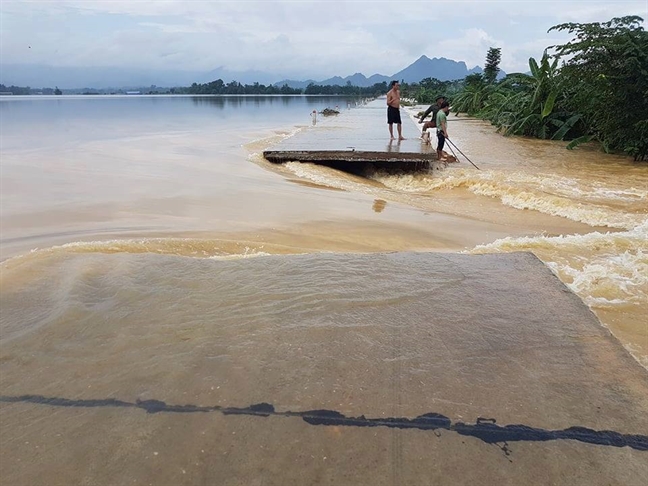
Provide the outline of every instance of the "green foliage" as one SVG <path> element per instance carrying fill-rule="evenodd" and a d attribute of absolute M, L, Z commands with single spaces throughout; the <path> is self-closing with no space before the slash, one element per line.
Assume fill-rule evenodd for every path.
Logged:
<path fill-rule="evenodd" d="M 577 138 L 573 140 L 568 144 L 566 148 L 570 150 L 571 150 L 577 147 L 578 145 L 592 141 L 594 137 L 591 135 L 585 135 Z"/>
<path fill-rule="evenodd" d="M 569 107 L 582 113 L 587 132 L 600 142 L 605 149 L 611 151 L 623 151 L 638 159 L 644 159 L 648 153 L 645 140 L 645 127 L 648 122 L 648 34 L 641 26 L 643 19 L 636 16 L 628 16 L 601 23 L 568 23 L 555 26 L 549 30 L 566 31 L 576 36 L 572 41 L 556 47 L 556 58 L 566 59 L 560 72 L 565 91 L 568 95 Z"/>
<path fill-rule="evenodd" d="M 580 119 L 580 115 L 567 112 L 563 109 L 564 95 L 558 86 L 557 77 L 558 73 L 556 60 L 552 61 L 546 50 L 539 64 L 533 57 L 529 61 L 531 75 L 519 73 L 512 73 L 498 83 L 489 83 L 484 75 L 475 74 L 465 77 L 463 91 L 457 95 L 453 103 L 453 110 L 458 113 L 464 112 L 490 121 L 506 135 L 520 135 L 561 140 L 567 137 Z"/>
<path fill-rule="evenodd" d="M 648 120 L 643 120 L 634 125 L 635 133 L 635 138 L 625 145 L 624 151 L 629 155 L 634 157 L 634 160 L 645 160 L 648 156 Z"/>
<path fill-rule="evenodd" d="M 222 95 L 279 94 L 301 94 L 301 90 L 291 88 L 285 85 L 280 88 L 272 85 L 266 86 L 257 82 L 250 85 L 243 85 L 236 81 L 232 81 L 226 84 L 220 78 L 209 83 L 201 84 L 194 83 L 183 91 L 188 94 L 211 94 Z"/>
<path fill-rule="evenodd" d="M 4 84 L 0 84 L 0 92 L 11 93 L 14 95 L 31 95 L 33 90 L 29 87 L 20 87 L 12 85 L 10 86 L 5 86 Z"/>
<path fill-rule="evenodd" d="M 453 99 L 453 111 L 467 114 L 489 120 L 506 135 L 522 135 L 557 140 L 571 140 L 567 148 L 572 149 L 582 143 L 598 140 L 605 150 L 623 152 L 643 161 L 648 155 L 648 35 L 641 26 L 642 18 L 633 16 L 613 19 L 609 22 L 585 24 L 572 23 L 557 25 L 549 30 L 567 31 L 575 35 L 574 39 L 566 44 L 552 47 L 556 52 L 551 56 L 546 49 L 539 62 L 533 58 L 529 59 L 530 74 L 513 73 L 496 83 L 491 73 L 467 75 L 460 90 Z M 488 57 L 495 59 L 492 47 Z"/>
<path fill-rule="evenodd" d="M 318 85 L 311 83 L 304 89 L 304 94 L 317 95 L 329 95 L 334 96 L 338 95 L 347 96 L 372 97 L 377 97 L 385 94 L 390 88 L 388 87 L 386 82 L 377 83 L 370 87 L 360 87 L 354 86 L 347 82 L 345 86 L 333 85 Z"/>
<path fill-rule="evenodd" d="M 574 117 L 572 114 L 554 110 L 557 106 L 561 106 L 564 96 L 558 87 L 557 78 L 557 63 L 555 59 L 552 63 L 546 50 L 539 64 L 532 57 L 529 61 L 531 75 L 518 74 L 506 79 L 501 84 L 503 90 L 510 89 L 517 91 L 518 97 L 507 99 L 508 102 L 515 101 L 514 110 L 501 110 L 501 116 L 493 122 L 507 134 L 523 135 L 544 138 L 563 139 L 569 130 L 570 125 L 565 125 L 566 116 Z"/>
<path fill-rule="evenodd" d="M 501 48 L 496 48 L 490 47 L 487 53 L 484 71 L 484 78 L 487 83 L 490 84 L 494 83 L 500 70 L 499 65 L 501 58 Z"/>
<path fill-rule="evenodd" d="M 419 83 L 413 83 L 408 86 L 408 97 L 416 99 L 417 103 L 426 104 L 431 104 L 436 101 L 436 97 L 441 95 L 448 96 L 458 89 L 458 83 L 455 81 L 441 81 L 435 78 L 428 78 L 430 77 L 422 79 Z"/>

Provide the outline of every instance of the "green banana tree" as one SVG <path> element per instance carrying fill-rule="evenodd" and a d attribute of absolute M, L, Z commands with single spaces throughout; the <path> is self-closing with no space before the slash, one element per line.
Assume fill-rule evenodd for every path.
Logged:
<path fill-rule="evenodd" d="M 466 113 L 473 116 L 481 116 L 480 113 L 483 110 L 490 95 L 496 91 L 496 85 L 486 83 L 481 74 L 474 74 L 466 77 L 464 83 L 464 90 L 453 98 L 452 107 L 454 112 L 459 113 Z"/>
<path fill-rule="evenodd" d="M 552 113 L 558 93 L 554 90 L 551 82 L 553 73 L 555 68 L 555 64 L 550 64 L 546 50 L 539 66 L 534 58 L 529 58 L 529 64 L 531 75 L 527 75 L 525 81 L 527 91 L 532 94 L 523 110 L 518 115 L 514 121 L 505 129 L 505 134 L 526 135 L 537 136 L 535 137 L 546 138 L 547 126 L 548 120 L 545 121 Z"/>

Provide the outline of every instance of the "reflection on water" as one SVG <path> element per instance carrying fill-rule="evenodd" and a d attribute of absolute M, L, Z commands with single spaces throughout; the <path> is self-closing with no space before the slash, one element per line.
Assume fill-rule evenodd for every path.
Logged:
<path fill-rule="evenodd" d="M 401 140 L 394 139 L 390 139 L 386 148 L 387 152 L 392 152 L 396 153 L 400 152 L 400 150 Z"/>
<path fill-rule="evenodd" d="M 254 107 L 254 108 L 280 106 L 283 108 L 310 106 L 325 107 L 330 107 L 347 98 L 328 96 L 286 95 L 199 95 L 190 96 L 193 103 L 199 106 L 206 105 L 223 109 L 227 107 L 236 109 Z M 349 102 L 358 103 L 355 98 L 348 101 Z"/>
<path fill-rule="evenodd" d="M 385 200 L 379 199 L 375 199 L 372 208 L 375 212 L 379 213 L 383 211 L 386 206 L 387 202 Z"/>

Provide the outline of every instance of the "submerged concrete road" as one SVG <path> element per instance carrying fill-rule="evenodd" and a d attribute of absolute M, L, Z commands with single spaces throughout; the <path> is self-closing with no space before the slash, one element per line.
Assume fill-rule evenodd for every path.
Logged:
<path fill-rule="evenodd" d="M 308 162 L 325 162 L 329 161 L 353 163 L 364 162 L 375 162 L 413 164 L 427 164 L 436 160 L 436 152 L 432 145 L 422 143 L 420 137 L 421 129 L 408 115 L 405 109 L 401 109 L 403 135 L 407 140 L 390 140 L 387 123 L 385 98 L 380 98 L 360 107 L 349 109 L 342 108 L 339 115 L 325 117 L 318 115 L 319 124 L 308 128 L 264 151 L 264 157 L 271 162 L 299 161 Z M 397 129 L 394 125 L 394 136 L 398 137 Z"/>
<path fill-rule="evenodd" d="M 190 261 L 193 275 L 205 273 L 205 282 L 231 275 L 238 292 L 249 292 L 250 301 L 246 323 L 233 323 L 220 294 L 193 280 L 186 298 L 169 311 L 184 320 L 153 323 L 145 328 L 146 302 L 134 300 L 119 323 L 95 322 L 109 331 L 102 340 L 87 340 L 88 324 L 42 330 L 46 338 L 16 341 L 2 347 L 0 405 L 0 483 L 8 485 L 131 484 L 176 485 L 596 485 L 644 485 L 648 474 L 648 376 L 581 301 L 532 254 L 472 255 L 428 253 L 394 253 L 365 255 L 327 254 L 265 257 L 240 261 Z M 192 312 L 197 301 L 212 300 L 219 317 L 204 321 Z M 163 267 L 174 275 L 177 257 L 154 256 L 162 265 L 145 265 L 142 274 Z M 295 284 L 295 272 L 311 271 L 306 283 Z M 262 312 L 277 301 L 284 303 L 269 315 Z M 133 338 L 146 345 L 127 348 Z M 86 307 L 98 306 L 89 294 Z"/>

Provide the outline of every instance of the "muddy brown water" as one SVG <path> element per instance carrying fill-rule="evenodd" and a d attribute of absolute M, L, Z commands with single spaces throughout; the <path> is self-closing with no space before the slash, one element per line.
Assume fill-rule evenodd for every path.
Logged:
<path fill-rule="evenodd" d="M 407 436 L 378 428 L 312 427 L 298 417 L 275 416 L 263 418 L 208 412 L 151 414 L 132 404 L 152 400 L 175 406 L 242 407 L 268 401 L 277 411 L 332 410 L 351 416 L 413 418 L 428 411 L 473 424 L 483 411 L 466 393 L 441 397 L 417 385 L 414 402 L 386 402 L 383 371 L 413 379 L 435 360 L 409 339 L 396 355 L 389 323 L 419 319 L 417 310 L 395 311 L 405 302 L 435 297 L 414 265 L 409 276 L 384 258 L 384 252 L 449 252 L 469 255 L 532 252 L 596 315 L 602 330 L 609 329 L 643 374 L 648 363 L 648 167 L 588 148 L 568 152 L 562 143 L 503 137 L 482 121 L 450 117 L 452 140 L 483 170 L 477 171 L 465 162 L 436 173 L 394 174 L 375 171 L 360 177 L 310 164 L 269 165 L 260 155 L 264 149 L 298 131 L 335 129 L 335 117 L 310 125 L 310 111 L 342 102 L 320 98 L 250 98 L 214 100 L 188 97 L 2 100 L 1 235 L 0 396 L 42 397 L 2 403 L 2 476 L 11 484 L 290 484 L 314 482 L 397 484 L 435 474 L 428 467 L 433 457 L 443 457 L 445 476 L 469 483 L 490 460 L 512 464 L 499 446 L 470 444 L 473 464 L 460 477 L 446 475 L 465 467 L 451 458 L 467 439 L 451 431 L 439 432 L 447 442 L 418 430 Z M 614 456 L 599 478 L 631 485 L 642 468 L 621 466 L 646 455 L 634 449 L 587 446 L 600 465 Z M 517 443 L 517 455 L 530 477 L 543 471 L 530 459 L 539 452 L 545 472 L 554 454 L 579 457 L 572 442 Z M 517 415 L 508 403 L 498 410 L 498 424 L 524 424 L 552 431 L 579 424 L 556 421 L 524 404 Z M 647 433 L 619 419 L 598 424 L 624 434 Z M 335 314 L 344 311 L 350 335 L 335 328 Z M 605 368 L 605 356 L 589 356 L 587 363 Z M 505 484 L 515 484 L 514 476 L 491 472 Z M 458 292 L 461 283 L 449 279 L 443 287 Z M 322 270 L 328 267 L 341 269 L 337 279 Z M 382 315 L 385 327 L 368 330 Z M 576 396 L 565 407 L 580 407 Z M 72 401 L 45 405 L 52 398 Z M 374 260 L 352 258 L 376 253 Z"/>

